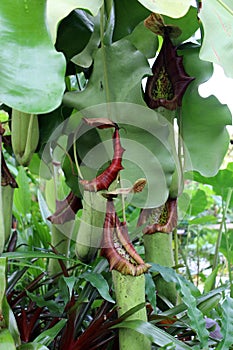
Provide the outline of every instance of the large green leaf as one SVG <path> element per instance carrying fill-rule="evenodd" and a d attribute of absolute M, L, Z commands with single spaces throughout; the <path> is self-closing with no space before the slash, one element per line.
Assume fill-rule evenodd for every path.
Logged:
<path fill-rule="evenodd" d="M 198 189 L 194 194 L 194 195 L 191 200 L 190 205 L 190 215 L 192 216 L 196 216 L 202 212 L 204 211 L 207 206 L 207 200 L 206 193 L 202 190 Z"/>
<path fill-rule="evenodd" d="M 212 176 L 216 174 L 222 162 L 229 145 L 229 136 L 225 126 L 231 123 L 231 114 L 227 106 L 221 104 L 213 95 L 205 99 L 200 96 L 198 92 L 198 86 L 209 78 L 212 73 L 212 64 L 207 62 L 201 61 L 198 56 L 198 49 L 190 48 L 182 51 L 184 58 L 184 65 L 186 70 L 189 75 L 195 77 L 195 81 L 191 83 L 186 92 L 183 99 L 182 110 L 182 131 L 184 142 L 188 152 L 187 153 L 191 159 L 191 164 L 186 158 L 186 170 L 196 170 L 205 176 Z"/>
<path fill-rule="evenodd" d="M 57 33 L 56 44 L 55 46 L 58 51 L 62 51 L 68 60 L 79 53 L 85 48 L 89 41 L 91 37 L 93 30 L 94 25 L 91 16 L 88 16 L 84 11 L 80 10 L 74 10 L 66 17 L 60 22 Z"/>
<path fill-rule="evenodd" d="M 176 38 L 172 38 L 173 45 L 177 45 L 183 42 L 188 39 L 198 30 L 199 26 L 199 24 L 197 14 L 197 8 L 196 8 L 192 6 L 187 13 L 183 17 L 176 19 L 171 17 L 163 16 L 163 17 L 165 24 L 179 27 L 181 31 L 181 34 Z"/>
<path fill-rule="evenodd" d="M 169 16 L 174 18 L 178 18 L 184 16 L 187 12 L 192 2 L 193 1 L 187 0 L 175 0 L 177 1 L 171 0 L 156 0 L 158 1 L 150 0 L 138 0 L 141 4 L 151 11 L 157 13 L 158 13 Z"/>
<path fill-rule="evenodd" d="M 157 113 L 152 110 L 138 104 L 126 103 L 112 103 L 93 106 L 82 110 L 82 115 L 87 118 L 96 117 L 109 118 L 118 123 L 121 128 L 120 133 L 121 141 L 122 145 L 126 150 L 123 155 L 123 164 L 124 168 L 121 172 L 122 187 L 131 187 L 138 178 L 146 178 L 147 184 L 143 191 L 134 195 L 131 194 L 125 199 L 129 202 L 138 207 L 154 207 L 163 204 L 166 200 L 168 196 L 169 188 L 174 170 L 177 164 L 172 147 L 168 142 L 169 134 L 169 127 L 166 120 Z M 91 142 L 88 142 L 89 138 L 77 133 L 78 142 L 77 147 L 78 153 L 84 165 L 90 169 L 92 168 L 92 177 L 86 177 L 88 174 L 84 166 L 81 170 L 84 176 L 88 179 L 95 177 L 99 170 L 104 170 L 108 161 L 111 161 L 113 152 L 112 137 L 112 130 L 100 130 L 96 137 L 94 133 Z M 77 195 L 78 183 L 77 176 L 72 175 L 73 171 L 69 160 L 66 160 L 64 169 L 68 180 L 68 184 Z M 70 118 L 72 127 L 72 133 L 75 130 L 81 130 L 77 113 Z M 62 132 L 68 133 L 70 128 L 67 122 L 67 129 L 62 128 Z M 72 122 L 76 120 L 76 125 Z"/>
<path fill-rule="evenodd" d="M 72 62 L 79 66 L 86 68 L 90 67 L 92 63 L 94 54 L 97 49 L 99 45 L 100 39 L 100 16 L 96 16 L 93 20 L 93 29 L 92 34 L 90 37 L 90 39 L 83 50 L 80 52 L 81 50 L 75 52 L 76 55 L 72 58 Z M 69 45 L 69 49 L 71 47 L 72 49 L 73 45 Z M 75 38 L 73 38 L 73 42 L 76 42 Z M 82 36 L 81 35 L 83 41 L 83 34 Z"/>
<path fill-rule="evenodd" d="M 144 22 L 140 22 L 134 29 L 131 34 L 125 37 L 127 39 L 140 51 L 148 58 L 152 58 L 155 57 L 157 48 L 158 48 L 158 38 L 153 32 L 149 30 L 145 27 Z"/>
<path fill-rule="evenodd" d="M 149 65 L 144 55 L 137 51 L 133 45 L 127 40 L 120 40 L 109 46 L 102 46 L 97 52 L 94 62 L 94 68 L 91 77 L 85 90 L 81 92 L 67 92 L 64 97 L 64 103 L 79 110 L 92 105 L 109 102 L 124 102 L 128 101 L 132 103 L 142 103 L 141 90 L 141 80 L 145 75 L 149 75 L 151 72 Z"/>
<path fill-rule="evenodd" d="M 197 172 L 193 172 L 192 177 L 192 179 L 200 183 L 211 185 L 215 194 L 219 195 L 225 200 L 226 200 L 228 193 L 229 189 L 233 188 L 233 169 L 231 166 L 233 163 L 229 163 L 227 167 L 227 168 L 219 170 L 217 174 L 215 176 L 209 177 L 205 177 L 201 175 Z M 231 198 L 230 206 L 232 206 L 233 204 L 233 198 Z"/>
<path fill-rule="evenodd" d="M 114 29 L 113 40 L 115 41 L 119 40 L 128 35 L 135 29 L 137 25 L 150 15 L 150 11 L 143 6 L 136 0 L 114 0 L 115 16 L 115 25 Z"/>
<path fill-rule="evenodd" d="M 0 56 L 0 100 L 9 106 L 22 111 L 35 114 L 47 112 L 56 108 L 61 102 L 65 86 L 64 82 L 65 66 L 65 60 L 63 55 L 55 50 L 52 44 L 45 19 L 46 7 L 46 0 L 17 1 L 11 0 L 2 0 L 0 3 L 0 45 L 2 48 Z"/>
<path fill-rule="evenodd" d="M 202 46 L 200 54 L 201 59 L 216 63 L 222 66 L 224 70 L 226 75 L 233 78 L 233 67 L 232 62 L 233 46 L 233 42 L 232 38 L 233 34 L 233 3 L 229 1 L 204 0 L 202 9 L 200 13 L 200 18 L 203 24 L 204 30 L 204 37 Z"/>
<path fill-rule="evenodd" d="M 94 60 L 94 67 L 92 75 L 85 90 L 81 92 L 69 92 L 65 94 L 64 102 L 70 106 L 82 111 L 82 115 L 86 117 L 103 117 L 112 119 L 122 126 L 121 135 L 122 144 L 126 151 L 123 156 L 123 163 L 124 169 L 121 173 L 121 177 L 125 186 L 132 184 L 139 178 L 146 177 L 148 185 L 143 192 L 134 196 L 132 202 L 135 205 L 141 207 L 153 207 L 161 204 L 165 202 L 168 196 L 168 189 L 175 166 L 172 151 L 172 147 L 168 144 L 169 130 L 167 121 L 155 112 L 145 107 L 141 90 L 141 79 L 146 75 L 151 73 L 145 56 L 141 53 L 127 40 L 122 39 L 109 46 L 104 46 L 99 49 Z M 92 160 L 90 163 L 92 167 L 102 156 L 102 152 L 95 153 L 95 157 L 93 157 L 94 152 L 97 152 L 97 148 L 93 148 L 93 151 L 89 153 Z M 112 130 L 101 131 L 99 133 L 102 140 L 105 140 L 111 137 Z M 107 147 L 110 156 L 112 153 L 112 140 Z M 100 169 L 104 162 L 97 164 L 96 169 Z M 88 143 L 83 144 L 87 149 Z M 105 162 L 112 158 L 111 155 Z M 80 156 L 80 147 L 78 147 L 79 154 Z"/>
<path fill-rule="evenodd" d="M 94 16 L 96 16 L 99 10 L 103 3 L 103 0 L 65 0 L 67 1 L 59 0 L 47 0 L 47 20 L 53 40 L 55 43 L 58 23 L 65 17 L 73 10 L 78 8 L 80 9 L 84 9 L 90 12 Z"/>

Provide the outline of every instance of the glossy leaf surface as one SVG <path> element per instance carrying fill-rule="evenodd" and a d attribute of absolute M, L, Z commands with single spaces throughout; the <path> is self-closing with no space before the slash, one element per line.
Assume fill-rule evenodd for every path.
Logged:
<path fill-rule="evenodd" d="M 47 0 L 47 21 L 49 26 L 53 41 L 55 42 L 58 23 L 65 17 L 73 10 L 78 8 L 81 9 L 87 10 L 89 12 L 94 16 L 96 16 L 99 10 L 103 3 L 103 0 L 89 0 L 88 2 L 85 0 L 65 0 L 67 1 L 59 0 Z"/>
<path fill-rule="evenodd" d="M 65 66 L 65 60 L 63 55 L 55 50 L 52 44 L 45 19 L 46 4 L 46 0 L 20 1 L 16 2 L 12 0 L 2 0 L 0 4 L 0 32 L 1 30 L 0 45 L 5 49 L 1 50 L 0 59 L 0 100 L 9 106 L 24 112 L 33 113 L 44 113 L 54 109 L 60 105 L 65 86 L 64 82 Z"/>
<path fill-rule="evenodd" d="M 121 40 L 110 46 L 103 46 L 97 51 L 94 62 L 94 67 L 93 72 L 85 90 L 81 92 L 69 92 L 64 95 L 64 103 L 79 110 L 92 105 L 109 102 L 124 102 L 128 101 L 138 103 L 142 103 L 141 90 L 141 80 L 145 75 L 150 74 L 150 69 L 146 59 L 128 40 Z"/>
<path fill-rule="evenodd" d="M 223 106 L 216 97 L 212 96 L 203 99 L 198 92 L 198 86 L 205 81 L 208 80 L 212 73 L 212 67 L 211 63 L 201 61 L 198 56 L 198 49 L 187 49 L 182 51 L 184 58 L 183 60 L 185 68 L 188 74 L 195 77 L 195 79 L 188 88 L 184 96 L 182 106 L 182 133 L 185 145 L 188 151 L 186 155 L 190 156 L 191 164 L 186 157 L 186 170 L 196 170 L 205 176 L 214 176 L 217 172 L 222 162 L 229 145 L 229 136 L 225 126 L 231 123 L 231 114 L 227 106 Z"/>
<path fill-rule="evenodd" d="M 170 0 L 156 0 L 158 1 L 150 0 L 138 0 L 140 3 L 152 12 L 158 13 L 160 14 L 169 16 L 174 18 L 178 18 L 184 16 L 187 12 L 191 4 L 191 0 L 180 0 L 176 1 Z"/>
<path fill-rule="evenodd" d="M 200 53 L 200 58 L 207 61 L 213 62 L 222 66 L 227 76 L 233 78 L 233 67 L 232 63 L 233 43 L 232 37 L 233 35 L 233 5 L 231 1 L 205 0 L 203 4 L 202 10 L 200 12 L 200 18 L 203 24 L 204 30 L 204 38 L 202 46 Z"/>
<path fill-rule="evenodd" d="M 56 325 L 49 329 L 44 331 L 34 340 L 34 343 L 38 343 L 45 346 L 49 346 L 49 345 L 54 339 L 61 330 L 65 325 L 67 321 L 66 319 L 61 319 Z"/>

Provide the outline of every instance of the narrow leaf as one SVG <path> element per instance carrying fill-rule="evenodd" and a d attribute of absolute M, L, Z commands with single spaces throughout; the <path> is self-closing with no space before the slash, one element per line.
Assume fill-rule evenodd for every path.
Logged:
<path fill-rule="evenodd" d="M 155 311 L 156 307 L 156 293 L 155 284 L 151 274 L 150 273 L 146 273 L 145 275 L 146 285 L 146 290 L 145 290 L 147 297 L 148 300 L 154 309 Z"/>
<path fill-rule="evenodd" d="M 39 343 L 46 346 L 49 346 L 50 344 L 65 325 L 67 321 L 68 320 L 62 319 L 56 324 L 56 325 L 49 329 L 43 332 L 37 337 L 35 338 L 34 343 Z"/>
<path fill-rule="evenodd" d="M 0 310 L 2 310 L 2 303 L 5 292 L 6 286 L 6 258 L 2 257 L 0 257 Z"/>
<path fill-rule="evenodd" d="M 37 195 L 38 202 L 39 206 L 43 221 L 48 225 L 51 227 L 51 223 L 46 219 L 52 214 L 49 209 L 45 200 L 41 192 L 41 191 L 38 190 Z"/>
<path fill-rule="evenodd" d="M 112 298 L 109 293 L 109 287 L 107 282 L 101 274 L 90 272 L 89 272 L 82 274 L 80 277 L 85 279 L 86 281 L 90 282 L 92 286 L 96 288 L 101 296 L 102 297 L 106 300 L 110 302 L 115 303 L 115 302 Z"/>
<path fill-rule="evenodd" d="M 195 330 L 200 341 L 203 349 L 207 346 L 208 340 L 208 331 L 206 330 L 204 317 L 200 310 L 197 307 L 197 303 L 196 298 L 192 295 L 193 290 L 196 294 L 199 291 L 193 285 L 182 276 L 175 273 L 172 269 L 165 267 L 160 266 L 156 264 L 152 264 L 152 268 L 151 271 L 155 270 L 159 271 L 163 278 L 168 282 L 172 282 L 176 283 L 177 290 L 180 292 L 183 302 L 187 305 L 188 309 L 187 310 L 187 314 L 190 320 L 190 325 L 193 330 Z"/>
<path fill-rule="evenodd" d="M 36 305 L 42 308 L 44 307 L 48 308 L 51 312 L 58 313 L 62 311 L 63 311 L 63 306 L 53 300 L 45 300 L 42 296 L 36 295 L 27 291 L 27 294 L 30 299 L 34 302 L 36 303 Z"/>
<path fill-rule="evenodd" d="M 152 325 L 148 322 L 143 321 L 139 320 L 134 320 L 130 321 L 125 321 L 112 328 L 125 328 L 134 330 L 142 334 L 147 337 L 150 341 L 159 346 L 164 346 L 171 343 L 175 344 L 176 348 L 176 350 L 186 350 L 191 349 L 190 347 L 175 338 L 157 327 Z"/>
<path fill-rule="evenodd" d="M 224 302 L 223 301 L 222 308 L 223 312 L 222 319 L 221 333 L 223 337 L 223 339 L 219 344 L 217 347 L 217 350 L 226 350 L 230 349 L 230 348 L 233 343 L 233 299 L 229 297 L 228 296 Z"/>
<path fill-rule="evenodd" d="M 21 344 L 20 335 L 17 323 L 13 312 L 9 305 L 7 300 L 6 295 L 5 295 L 3 299 L 2 308 L 2 312 L 6 326 L 11 334 L 11 335 L 14 340 L 15 345 L 17 346 Z"/>
<path fill-rule="evenodd" d="M 9 259 L 24 259 L 41 258 L 58 259 L 66 260 L 69 258 L 67 258 L 62 255 L 57 255 L 53 253 L 43 253 L 39 251 L 23 252 L 25 251 L 20 252 L 18 251 L 16 252 L 11 252 L 3 253 L 2 255 L 3 257 L 7 257 Z"/>
<path fill-rule="evenodd" d="M 204 289 L 204 293 L 208 293 L 212 288 L 215 284 L 216 279 L 220 265 L 219 265 L 211 272 L 210 276 L 209 274 L 206 280 L 205 279 Z"/>
<path fill-rule="evenodd" d="M 206 328 L 206 324 L 203 315 L 199 309 L 197 307 L 197 303 L 195 297 L 190 293 L 190 289 L 185 285 L 181 279 L 177 279 L 179 280 L 179 285 L 178 290 L 180 291 L 182 298 L 183 302 L 188 306 L 187 313 L 188 316 L 190 320 L 190 324 L 191 328 L 195 330 L 200 341 L 202 348 L 203 349 L 207 348 L 209 334 Z"/>
<path fill-rule="evenodd" d="M 77 279 L 73 276 L 69 276 L 71 277 L 63 277 L 63 279 L 65 282 L 69 291 L 69 294 L 70 298 L 71 298 L 74 286 Z"/>
<path fill-rule="evenodd" d="M 34 343 L 30 343 L 24 344 L 17 348 L 17 350 L 49 350 L 46 346 L 39 344 L 37 344 L 33 342 Z"/>
<path fill-rule="evenodd" d="M 201 225 L 217 223 L 217 218 L 213 215 L 205 215 L 207 216 L 199 217 L 195 218 L 189 221 L 189 225 Z"/>

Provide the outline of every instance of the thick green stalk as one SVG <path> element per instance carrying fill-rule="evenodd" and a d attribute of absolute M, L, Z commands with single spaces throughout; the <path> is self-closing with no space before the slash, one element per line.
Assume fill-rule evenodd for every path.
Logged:
<path fill-rule="evenodd" d="M 59 230 L 58 225 L 52 225 L 51 232 L 52 233 L 51 240 L 51 244 L 58 252 L 58 253 L 67 257 L 68 257 L 69 250 L 70 244 L 70 239 L 66 236 Z M 50 275 L 54 275 L 62 271 L 59 263 L 57 259 L 49 259 L 48 271 Z M 66 266 L 66 262 L 64 259 L 63 262 Z"/>
<path fill-rule="evenodd" d="M 145 278 L 144 274 L 138 276 L 124 275 L 117 271 L 113 269 L 112 274 L 113 282 L 115 290 L 117 305 L 119 307 L 118 314 L 120 316 L 126 312 L 139 304 L 145 302 Z M 120 329 L 119 334 L 120 350 L 150 350 L 151 346 L 150 342 L 145 336 L 141 334 L 136 331 L 128 329 Z M 143 308 L 128 318 L 132 320 L 137 319 L 147 321 L 146 308 Z"/>
<path fill-rule="evenodd" d="M 172 243 L 172 233 L 165 233 L 157 232 L 149 235 L 144 235 L 145 256 L 145 260 L 150 263 L 156 263 L 165 266 L 170 267 L 174 266 L 174 261 Z M 176 303 L 177 295 L 175 285 L 172 283 L 164 281 L 162 277 L 158 276 L 155 281 L 156 287 L 159 295 L 166 297 L 174 306 Z"/>
<path fill-rule="evenodd" d="M 12 109 L 12 119 L 11 132 L 12 146 L 17 162 L 21 165 L 25 166 L 29 164 L 32 157 L 37 147 L 39 139 L 39 130 L 38 119 L 37 115 L 25 113 L 17 110 Z"/>
<path fill-rule="evenodd" d="M 1 186 L 2 206 L 4 222 L 4 227 L 5 243 L 7 242 L 9 238 L 11 233 L 12 223 L 12 212 L 13 200 L 14 188 L 13 188 L 9 185 L 5 186 Z"/>
<path fill-rule="evenodd" d="M 105 212 L 105 200 L 96 193 L 87 191 L 84 191 L 83 198 L 83 207 L 82 216 L 80 220 L 80 225 L 77 233 L 75 251 L 78 258 L 82 261 L 88 263 L 92 261 L 96 254 L 96 253 L 100 246 L 102 235 L 103 227 Z"/>

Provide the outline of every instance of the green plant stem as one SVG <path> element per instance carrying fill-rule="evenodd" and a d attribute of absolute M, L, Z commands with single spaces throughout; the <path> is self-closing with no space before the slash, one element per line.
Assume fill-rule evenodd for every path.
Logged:
<path fill-rule="evenodd" d="M 4 229 L 5 239 L 5 243 L 7 242 L 9 238 L 11 233 L 12 223 L 12 212 L 13 202 L 14 188 L 13 188 L 9 185 L 5 186 L 1 186 L 1 191 L 2 209 L 4 221 Z"/>
<path fill-rule="evenodd" d="M 218 263 L 218 259 L 220 244 L 221 246 L 222 235 L 224 224 L 226 217 L 226 213 L 229 207 L 229 205 L 230 199 L 228 195 L 228 197 L 226 203 L 225 207 L 222 199 L 222 206 L 223 212 L 222 219 L 220 224 L 220 228 L 219 228 L 217 240 L 215 250 L 213 265 L 212 270 L 213 270 L 217 267 Z M 229 193 L 227 194 L 229 195 Z"/>
<path fill-rule="evenodd" d="M 122 208 L 122 212 L 123 222 L 126 222 L 126 218 L 125 203 L 125 197 L 123 193 L 121 196 Z M 120 186 L 123 187 L 122 181 L 120 178 Z"/>
<path fill-rule="evenodd" d="M 59 230 L 58 225 L 52 225 L 51 231 L 52 235 L 51 242 L 52 246 L 55 247 L 58 252 L 63 255 L 67 257 L 69 252 L 70 243 L 70 239 L 67 237 Z M 62 271 L 59 263 L 57 259 L 49 259 L 48 271 L 50 275 L 54 275 Z M 67 262 L 64 259 L 63 263 L 66 265 Z"/>
<path fill-rule="evenodd" d="M 180 252 L 182 258 L 184 262 L 186 269 L 186 276 L 190 282 L 191 281 L 193 284 L 193 280 L 192 275 L 190 271 L 190 269 L 188 265 L 187 260 L 186 251 L 184 252 L 185 251 L 181 249 Z"/>
<path fill-rule="evenodd" d="M 150 235 L 144 235 L 145 258 L 148 263 L 156 263 L 165 266 L 170 267 L 174 266 L 174 261 L 172 245 L 172 233 L 165 233 L 157 232 Z M 174 283 L 166 282 L 161 276 L 157 276 L 155 281 L 156 287 L 159 295 L 168 299 L 175 306 L 177 299 L 177 294 L 176 289 Z M 161 308 L 165 309 L 165 305 L 161 305 Z"/>
<path fill-rule="evenodd" d="M 104 199 L 96 193 L 87 191 L 84 191 L 83 196 L 83 207 L 82 216 L 80 220 L 80 225 L 78 229 L 76 240 L 75 249 L 76 255 L 78 259 L 84 262 L 89 263 L 92 261 L 96 254 L 96 253 L 100 246 L 102 235 L 105 213 L 105 209 L 106 203 Z"/>
<path fill-rule="evenodd" d="M 199 283 L 199 279 L 200 267 L 200 252 L 199 245 L 200 231 L 198 226 L 196 233 L 197 231 L 197 244 L 196 248 L 197 264 L 197 273 L 196 280 L 197 278 L 196 284 L 198 288 Z"/>
<path fill-rule="evenodd" d="M 123 275 L 120 272 L 113 270 L 112 273 L 113 282 L 115 290 L 117 305 L 119 307 L 118 312 L 118 316 L 120 316 L 129 310 L 138 305 L 145 302 L 145 278 L 144 274 L 139 276 Z M 150 342 L 145 336 L 141 334 L 136 331 L 128 329 L 120 329 L 119 334 L 120 350 L 150 350 L 151 348 Z M 146 308 L 143 308 L 128 318 L 127 320 L 133 320 L 137 319 L 147 321 Z"/>
<path fill-rule="evenodd" d="M 3 188 L 1 184 L 2 175 L 0 170 L 0 183 L 1 187 L 0 196 L 0 254 L 2 253 L 4 248 L 5 242 L 5 230 L 4 219 L 3 210 L 2 193 L 2 188 Z M 2 141 L 0 144 L 0 167 L 2 163 L 2 151 L 1 153 L 2 145 Z"/>
<path fill-rule="evenodd" d="M 179 243 L 177 231 L 177 228 L 175 228 L 174 231 L 174 257 L 176 269 L 176 272 L 178 272 L 179 258 Z"/>
<path fill-rule="evenodd" d="M 227 257 L 228 267 L 228 271 L 230 286 L 230 295 L 232 299 L 233 297 L 233 281 L 231 267 L 230 249 L 229 244 L 229 237 L 228 230 L 226 224 L 226 220 L 224 220 L 224 227 L 226 243 Z M 227 211 L 229 207 L 230 201 L 232 196 L 233 188 L 229 188 L 228 190 L 226 203 L 225 210 L 225 217 L 227 212 Z"/>
<path fill-rule="evenodd" d="M 106 101 L 107 103 L 110 102 L 110 95 L 109 90 L 108 75 L 107 70 L 108 72 L 107 65 L 107 61 L 105 48 L 104 41 L 105 20 L 105 5 L 103 4 L 100 10 L 100 36 L 101 46 L 103 61 L 104 82 L 104 86 Z"/>
<path fill-rule="evenodd" d="M 73 144 L 74 156 L 75 164 L 78 174 L 79 178 L 82 179 L 83 179 L 83 178 L 79 165 L 77 155 L 76 139 L 76 132 L 74 135 Z"/>
<path fill-rule="evenodd" d="M 36 144 L 35 141 L 35 130 L 37 129 L 39 130 L 38 118 L 38 116 L 33 114 L 29 114 L 27 118 L 29 119 L 28 126 L 28 130 L 25 148 L 24 154 L 22 156 L 22 163 L 25 164 L 23 163 L 27 164 L 29 158 L 30 160 L 34 152 L 33 148 L 37 148 L 37 144 L 39 139 L 39 132 L 38 130 L 38 139 Z"/>

